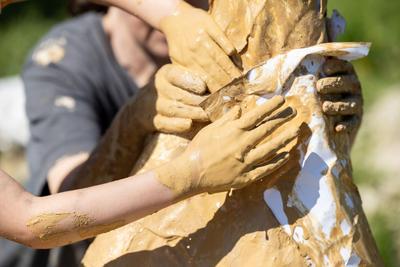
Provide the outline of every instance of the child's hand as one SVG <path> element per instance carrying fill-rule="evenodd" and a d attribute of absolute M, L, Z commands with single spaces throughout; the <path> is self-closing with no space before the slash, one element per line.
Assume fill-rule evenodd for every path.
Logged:
<path fill-rule="evenodd" d="M 236 78 L 242 74 L 228 57 L 236 52 L 234 47 L 208 13 L 202 10 L 193 7 L 183 1 L 180 2 L 175 13 L 162 19 L 160 24 L 160 28 L 166 36 L 168 43 L 170 56 L 172 61 L 197 72 L 206 83 L 212 92 L 218 90 Z"/>
<path fill-rule="evenodd" d="M 299 127 L 294 127 L 282 132 L 278 133 L 277 129 L 285 126 L 296 114 L 295 110 L 287 105 L 281 96 L 276 96 L 264 105 L 257 107 L 242 116 L 239 107 L 234 108 L 218 120 L 202 129 L 195 137 L 183 154 L 170 163 L 160 167 L 157 171 L 159 181 L 171 189 L 179 196 L 185 196 L 203 192 L 212 193 L 242 188 L 249 184 L 269 175 L 286 163 L 289 156 L 288 151 L 280 151 L 299 135 Z M 275 135 L 269 142 L 261 142 L 269 135 Z"/>
<path fill-rule="evenodd" d="M 320 94 L 323 112 L 335 122 L 335 132 L 348 134 L 352 143 L 353 143 L 361 123 L 363 112 L 363 99 L 361 85 L 356 73 L 351 63 L 341 60 L 333 58 L 329 58 L 323 66 L 323 70 L 325 77 L 320 79 L 317 84 L 317 89 Z"/>

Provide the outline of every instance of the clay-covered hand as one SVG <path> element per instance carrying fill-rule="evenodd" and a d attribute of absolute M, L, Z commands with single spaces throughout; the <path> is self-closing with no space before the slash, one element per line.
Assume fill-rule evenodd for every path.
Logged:
<path fill-rule="evenodd" d="M 335 131 L 338 133 L 348 133 L 353 142 L 360 125 L 363 113 L 363 102 L 361 86 L 352 64 L 346 61 L 333 58 L 329 58 L 323 66 L 323 71 L 326 77 L 321 79 L 317 82 L 317 90 L 321 96 L 323 112 L 334 120 L 335 124 Z"/>
<path fill-rule="evenodd" d="M 173 62 L 196 71 L 206 82 L 209 88 L 212 92 L 221 88 L 242 74 L 233 63 L 229 56 L 235 53 L 235 48 L 209 14 L 203 10 L 195 8 L 181 0 L 175 13 L 162 19 L 160 23 L 160 29 L 166 36 L 168 43 L 170 56 Z"/>
<path fill-rule="evenodd" d="M 288 162 L 289 154 L 280 150 L 297 137 L 299 133 L 299 128 L 290 128 L 278 135 L 276 131 L 279 127 L 284 127 L 296 114 L 295 110 L 287 105 L 281 96 L 276 96 L 266 103 L 242 115 L 239 107 L 235 107 L 221 118 L 203 129 L 198 133 L 182 155 L 170 163 L 157 169 L 158 179 L 165 185 L 170 188 L 179 196 L 185 196 L 203 192 L 215 193 L 232 189 L 238 189 L 267 176 Z M 269 142 L 260 142 L 272 134 L 276 135 Z"/>
<path fill-rule="evenodd" d="M 205 98 L 206 86 L 203 80 L 184 68 L 176 65 L 168 64 L 161 68 L 157 73 L 154 81 L 140 91 L 133 105 L 137 105 L 133 113 L 144 128 L 149 132 L 159 131 L 166 133 L 173 133 L 177 134 L 186 132 L 190 130 L 194 121 L 203 122 L 208 121 L 208 115 L 198 106 Z"/>

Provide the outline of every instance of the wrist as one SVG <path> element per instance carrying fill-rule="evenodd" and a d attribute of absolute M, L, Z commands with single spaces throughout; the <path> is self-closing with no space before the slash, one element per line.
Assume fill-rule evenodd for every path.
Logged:
<path fill-rule="evenodd" d="M 183 12 L 189 8 L 194 9 L 194 7 L 187 3 L 183 0 L 172 1 L 175 3 L 171 3 L 168 9 L 159 17 L 158 21 L 158 25 L 157 29 L 161 31 L 166 35 L 168 31 L 165 29 L 170 25 L 169 20 L 170 18 L 175 17 L 179 15 Z M 186 21 L 182 21 L 183 24 Z"/>
<path fill-rule="evenodd" d="M 163 32 L 164 32 L 162 25 L 164 20 L 172 16 L 178 15 L 181 5 L 189 5 L 183 0 L 172 0 L 170 1 L 163 1 L 163 6 L 159 11 L 155 13 L 153 18 L 154 20 L 153 27 Z"/>
<path fill-rule="evenodd" d="M 158 181 L 171 190 L 176 198 L 186 198 L 197 194 L 202 192 L 198 187 L 194 181 L 198 181 L 198 176 L 196 173 L 192 163 L 188 159 L 188 157 L 183 154 L 177 158 L 157 168 L 155 171 Z"/>

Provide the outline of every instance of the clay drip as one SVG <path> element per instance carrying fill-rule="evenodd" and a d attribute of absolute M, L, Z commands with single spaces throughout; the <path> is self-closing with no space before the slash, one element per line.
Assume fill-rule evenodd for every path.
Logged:
<path fill-rule="evenodd" d="M 241 54 L 235 59 L 243 65 L 243 78 L 212 95 L 202 106 L 214 120 L 234 105 L 241 105 L 244 112 L 261 103 L 275 94 L 285 95 L 290 103 L 294 105 L 298 113 L 292 124 L 308 124 L 302 131 L 299 148 L 292 142 L 284 148 L 290 152 L 291 162 L 272 176 L 246 188 L 228 193 L 203 194 L 181 202 L 136 222 L 98 237 L 88 250 L 83 261 L 85 266 L 383 266 L 361 206 L 360 196 L 351 178 L 351 166 L 348 153 L 350 142 L 346 136 L 331 136 L 329 131 L 334 125 L 322 115 L 315 89 L 315 84 L 320 74 L 320 67 L 324 60 L 323 54 L 357 58 L 366 54 L 369 48 L 362 44 L 312 46 L 326 40 L 325 19 L 326 1 L 266 0 L 231 1 L 227 0 L 213 0 L 211 4 L 211 12 Z M 141 172 L 164 163 L 180 154 L 189 142 L 187 138 L 157 133 L 151 140 L 134 170 Z M 253 71 L 248 70 L 263 63 Z M 301 50 L 291 49 L 309 47 Z"/>

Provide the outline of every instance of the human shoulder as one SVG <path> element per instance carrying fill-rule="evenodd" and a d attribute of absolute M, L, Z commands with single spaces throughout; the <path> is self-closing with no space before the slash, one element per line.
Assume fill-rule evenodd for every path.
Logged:
<path fill-rule="evenodd" d="M 50 67 L 54 65 L 65 70 L 78 71 L 83 68 L 87 68 L 89 63 L 91 66 L 98 58 L 98 52 L 95 47 L 100 44 L 92 45 L 97 36 L 102 34 L 101 14 L 88 13 L 78 17 L 72 18 L 53 27 L 37 44 L 29 55 L 26 61 L 25 68 L 36 67 Z"/>

